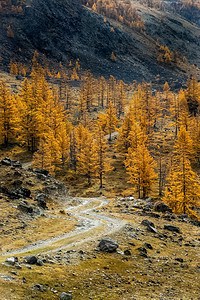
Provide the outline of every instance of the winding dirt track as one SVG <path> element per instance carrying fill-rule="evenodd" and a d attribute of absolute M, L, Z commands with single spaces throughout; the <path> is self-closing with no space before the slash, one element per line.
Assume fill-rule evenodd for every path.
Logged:
<path fill-rule="evenodd" d="M 126 223 L 122 220 L 107 216 L 96 212 L 97 209 L 109 203 L 109 201 L 101 198 L 76 198 L 81 203 L 77 206 L 73 206 L 64 210 L 69 213 L 73 216 L 77 218 L 80 222 L 76 229 L 68 233 L 64 233 L 61 235 L 45 240 L 40 240 L 33 244 L 28 245 L 22 248 L 8 252 L 0 254 L 1 257 L 4 256 L 22 254 L 28 254 L 28 252 L 35 253 L 47 253 L 52 251 L 56 251 L 67 248 L 71 247 L 75 247 L 81 244 L 92 240 L 96 240 L 102 236 L 107 234 L 111 234 L 121 229 Z M 49 217 L 55 217 L 53 216 L 49 215 Z"/>

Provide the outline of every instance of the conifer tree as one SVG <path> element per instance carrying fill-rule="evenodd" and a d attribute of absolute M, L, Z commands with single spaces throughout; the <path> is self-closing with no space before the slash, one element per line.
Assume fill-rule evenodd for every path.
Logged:
<path fill-rule="evenodd" d="M 200 86 L 199 84 L 194 77 L 190 78 L 189 77 L 187 84 L 187 88 L 185 92 L 186 99 L 188 103 L 190 113 L 194 114 L 194 116 L 196 116 L 200 101 Z"/>
<path fill-rule="evenodd" d="M 19 113 L 17 109 L 17 106 L 15 97 L 10 95 L 9 91 L 5 83 L 6 82 L 0 81 L 0 138 L 3 143 L 7 147 L 10 140 L 15 137 L 19 129 L 19 124 L 20 120 L 19 117 Z"/>
<path fill-rule="evenodd" d="M 112 103 L 110 101 L 109 104 L 105 114 L 104 115 L 106 123 L 105 129 L 109 134 L 109 139 L 111 142 L 112 136 L 112 131 L 113 133 L 116 129 L 116 126 L 118 122 L 118 120 L 116 116 L 116 110 L 114 108 Z"/>
<path fill-rule="evenodd" d="M 131 146 L 130 135 L 131 130 L 134 122 L 137 122 L 135 121 L 134 112 L 132 106 L 130 106 L 128 111 L 123 120 L 123 121 L 122 125 L 119 130 L 119 134 L 117 140 L 117 149 L 121 151 L 122 152 L 126 153 L 128 152 L 128 148 Z"/>
<path fill-rule="evenodd" d="M 182 159 L 181 161 L 175 157 L 167 180 L 168 182 L 165 193 L 164 202 L 170 206 L 174 213 L 181 214 L 187 214 L 192 217 L 198 218 L 196 212 L 191 208 L 200 206 L 200 186 L 199 179 L 196 173 L 192 171 L 190 162 L 187 158 L 183 161 Z"/>
<path fill-rule="evenodd" d="M 70 160 L 70 168 L 75 171 L 76 171 L 77 163 L 77 148 L 75 132 L 75 128 L 73 126 L 69 134 L 70 147 L 69 152 L 70 150 L 69 154 Z"/>
<path fill-rule="evenodd" d="M 181 89 L 178 96 L 179 106 L 180 107 L 179 118 L 178 120 L 179 126 L 185 126 L 186 131 L 189 131 L 189 127 L 190 125 L 191 119 L 188 106 L 187 100 L 186 100 L 184 91 Z"/>
<path fill-rule="evenodd" d="M 164 201 L 172 208 L 174 212 L 179 214 L 186 213 L 191 216 L 197 217 L 195 212 L 190 208 L 200 205 L 200 186 L 199 179 L 196 173 L 192 171 L 191 165 L 189 159 L 193 153 L 193 148 L 192 141 L 189 136 L 189 135 L 184 126 L 181 126 L 178 134 L 178 138 L 175 144 L 174 158 L 173 159 L 171 169 L 168 178 L 168 184 L 165 192 L 165 196 Z"/>
<path fill-rule="evenodd" d="M 91 73 L 89 72 L 87 72 L 86 76 L 85 76 L 83 85 L 80 92 L 82 102 L 85 104 L 87 111 L 91 111 L 90 110 L 93 104 L 94 97 L 94 93 L 93 89 L 94 79 Z"/>
<path fill-rule="evenodd" d="M 134 191 L 138 191 L 138 197 L 146 198 L 151 190 L 154 182 L 157 177 L 154 170 L 156 166 L 156 164 L 150 154 L 144 142 L 138 146 L 136 150 L 132 150 L 131 146 L 128 151 L 127 157 L 125 163 L 126 168 L 130 179 L 129 182 L 134 185 L 133 186 Z"/>
<path fill-rule="evenodd" d="M 126 100 L 125 85 L 123 81 L 120 81 L 118 87 L 118 93 L 116 101 L 116 110 L 118 117 L 119 119 L 120 117 L 124 112 L 124 108 Z"/>
<path fill-rule="evenodd" d="M 41 138 L 40 141 L 37 152 L 36 151 L 33 157 L 33 166 L 46 169 L 52 174 L 55 174 L 55 170 L 58 169 L 61 162 L 61 155 L 59 145 L 53 135 L 53 134 L 48 135 L 50 136 L 44 136 L 44 138 Z"/>
<path fill-rule="evenodd" d="M 103 178 L 104 174 L 112 169 L 110 164 L 106 156 L 106 151 L 108 147 L 107 141 L 105 137 L 104 138 L 104 133 L 101 127 L 101 124 L 97 123 L 96 130 L 95 130 L 96 148 L 98 158 L 97 163 L 97 172 L 100 182 L 100 188 L 104 187 L 103 186 Z"/>
<path fill-rule="evenodd" d="M 82 142 L 82 144 L 79 143 L 78 153 L 78 157 L 77 168 L 78 172 L 86 177 L 88 181 L 88 185 L 90 186 L 91 184 L 91 180 L 93 176 L 96 176 L 97 172 L 98 164 L 97 166 L 98 158 L 96 145 L 92 134 L 87 130 L 85 130 L 84 136 Z"/>
<path fill-rule="evenodd" d="M 61 156 L 62 164 L 64 166 L 66 162 L 67 162 L 69 158 L 70 144 L 69 134 L 67 132 L 66 124 L 63 122 L 62 121 L 60 128 L 58 140 L 58 144 Z"/>
<path fill-rule="evenodd" d="M 34 153 L 33 160 L 33 166 L 36 167 L 49 170 L 51 174 L 52 173 L 53 173 L 55 169 L 54 165 L 53 164 L 52 156 L 51 155 L 51 151 L 49 143 L 44 139 L 46 138 L 41 138 L 38 149 L 38 151 Z"/>

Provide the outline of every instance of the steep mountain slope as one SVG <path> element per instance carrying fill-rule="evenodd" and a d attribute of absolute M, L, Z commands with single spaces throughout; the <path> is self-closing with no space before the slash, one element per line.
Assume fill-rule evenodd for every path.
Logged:
<path fill-rule="evenodd" d="M 158 63 L 157 59 L 159 52 L 156 43 L 157 38 L 161 44 L 169 46 L 170 50 L 177 50 L 182 52 L 183 56 L 186 56 L 190 64 L 195 64 L 200 66 L 200 60 L 199 41 L 200 33 L 199 28 L 183 19 L 175 14 L 159 11 L 145 7 L 134 1 L 139 13 L 146 23 L 146 34 L 141 33 L 130 29 L 114 21 L 104 17 L 81 5 L 80 0 L 72 1 L 66 0 L 62 1 L 56 0 L 33 0 L 24 9 L 24 14 L 15 16 L 12 14 L 1 15 L 0 24 L 0 37 L 1 41 L 0 50 L 0 56 L 2 56 L 4 65 L 8 65 L 11 58 L 18 60 L 30 60 L 35 49 L 51 60 L 62 61 L 79 58 L 83 68 L 88 69 L 98 75 L 108 76 L 111 74 L 118 78 L 130 82 L 134 80 L 140 80 L 154 81 L 158 73 L 163 80 L 167 80 L 176 88 L 186 80 L 186 73 L 191 71 L 189 66 L 182 63 L 175 66 L 168 66 Z M 116 62 L 110 61 L 111 52 L 114 52 L 117 58 Z M 13 34 L 9 35 L 8 28 L 12 29 Z"/>

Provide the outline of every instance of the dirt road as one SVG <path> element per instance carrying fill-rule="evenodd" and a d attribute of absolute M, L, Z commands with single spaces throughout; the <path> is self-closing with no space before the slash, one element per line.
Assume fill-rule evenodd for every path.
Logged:
<path fill-rule="evenodd" d="M 39 240 L 35 243 L 13 251 L 0 254 L 0 256 L 7 256 L 21 254 L 27 254 L 30 252 L 35 254 L 38 253 L 46 253 L 57 250 L 65 249 L 71 247 L 75 247 L 81 244 L 94 239 L 96 240 L 102 236 L 107 234 L 111 234 L 119 230 L 126 224 L 124 221 L 117 219 L 113 217 L 110 217 L 98 212 L 98 208 L 102 207 L 109 203 L 109 201 L 105 199 L 101 198 L 74 198 L 80 202 L 79 206 L 74 206 L 65 209 L 65 212 L 73 216 L 78 219 L 79 223 L 76 229 L 66 234 L 63 227 L 63 234 L 46 240 Z M 56 216 L 47 215 L 50 217 L 54 217 Z"/>

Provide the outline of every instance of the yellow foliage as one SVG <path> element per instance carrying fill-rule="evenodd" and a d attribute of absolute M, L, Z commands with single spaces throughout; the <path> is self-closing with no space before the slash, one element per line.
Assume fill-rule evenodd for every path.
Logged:
<path fill-rule="evenodd" d="M 130 178 L 129 182 L 134 185 L 133 186 L 133 190 L 138 192 L 138 196 L 140 199 L 141 195 L 143 198 L 147 197 L 152 188 L 153 183 L 154 183 L 157 176 L 155 173 L 154 169 L 156 168 L 156 164 L 150 154 L 146 146 L 145 147 L 145 143 L 141 143 L 137 148 L 133 150 L 131 147 L 128 150 L 127 158 L 126 159 L 125 163 L 127 171 L 128 174 Z"/>
<path fill-rule="evenodd" d="M 113 51 L 110 57 L 110 59 L 114 62 L 116 62 L 117 59 L 114 53 Z"/>

